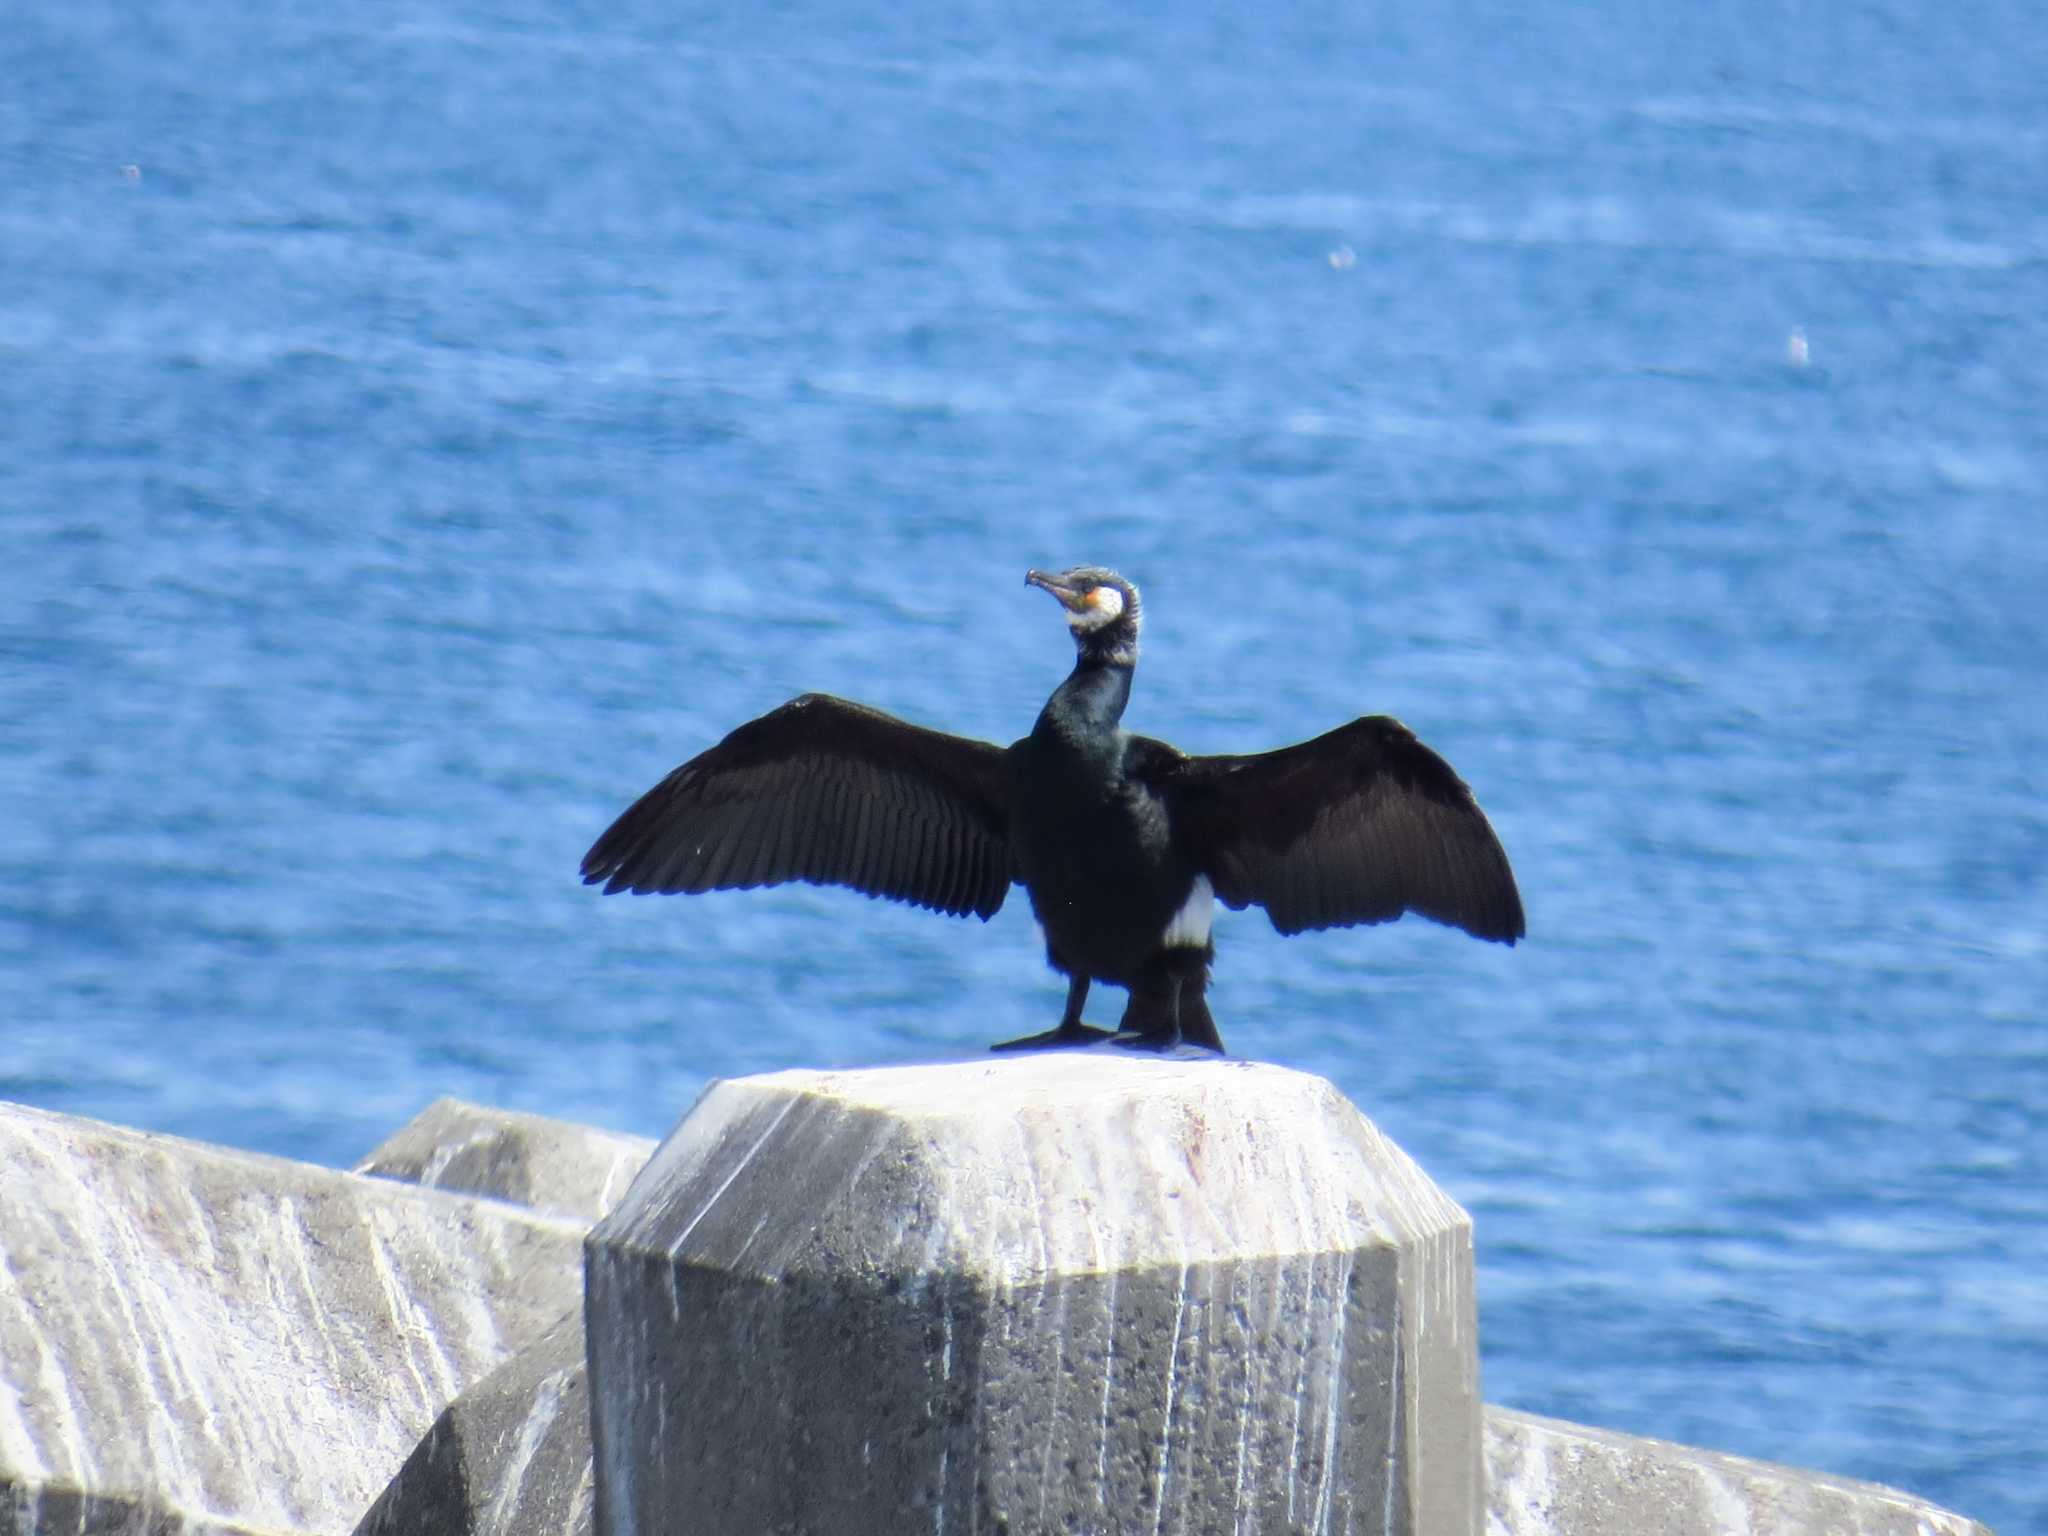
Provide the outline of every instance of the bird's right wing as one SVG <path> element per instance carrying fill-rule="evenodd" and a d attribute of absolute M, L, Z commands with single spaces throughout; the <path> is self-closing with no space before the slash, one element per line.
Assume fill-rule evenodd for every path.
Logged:
<path fill-rule="evenodd" d="M 1008 836 L 1008 795 L 1001 747 L 908 724 L 879 711 L 828 695 L 807 694 L 733 731 L 723 741 L 677 768 L 624 812 L 591 848 L 580 866 L 583 880 L 611 892 L 696 892 L 798 881 L 840 885 L 953 915 L 993 916 L 1013 881 Z"/>

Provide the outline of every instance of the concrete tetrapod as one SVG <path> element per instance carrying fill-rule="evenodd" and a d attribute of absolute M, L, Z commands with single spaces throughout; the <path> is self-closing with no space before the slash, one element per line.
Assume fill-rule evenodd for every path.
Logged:
<path fill-rule="evenodd" d="M 432 1103 L 359 1162 L 354 1171 L 418 1186 L 473 1194 L 513 1203 L 543 1214 L 593 1222 L 611 1209 L 655 1148 L 651 1140 L 527 1113 L 489 1108 L 444 1097 Z"/>
<path fill-rule="evenodd" d="M 586 1314 L 598 1529 L 613 1536 L 692 1530 L 760 1532 L 1049 1531 L 1477 1533 L 1482 1521 L 1479 1400 L 1470 1220 L 1324 1080 L 1267 1065 L 1060 1052 L 1005 1061 L 838 1073 L 792 1072 L 714 1084 L 586 1245 Z"/>
<path fill-rule="evenodd" d="M 443 1408 L 577 1304 L 582 1225 L 519 1209 L 12 1105 L 0 1105 L 0 1536 L 280 1535 L 347 1531 Z"/>

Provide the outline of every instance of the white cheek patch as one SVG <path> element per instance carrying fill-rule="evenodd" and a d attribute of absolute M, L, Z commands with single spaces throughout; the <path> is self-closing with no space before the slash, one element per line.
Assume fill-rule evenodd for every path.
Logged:
<path fill-rule="evenodd" d="M 1069 624 L 1078 632 L 1092 632 L 1116 621 L 1124 613 L 1124 600 L 1120 591 L 1111 586 L 1099 586 L 1092 590 L 1084 601 L 1084 608 L 1080 612 L 1069 611 Z"/>
<path fill-rule="evenodd" d="M 1166 926 L 1160 941 L 1162 947 L 1181 947 L 1204 948 L 1210 941 L 1214 912 L 1214 895 L 1212 882 L 1205 876 L 1197 876 L 1187 899 Z"/>

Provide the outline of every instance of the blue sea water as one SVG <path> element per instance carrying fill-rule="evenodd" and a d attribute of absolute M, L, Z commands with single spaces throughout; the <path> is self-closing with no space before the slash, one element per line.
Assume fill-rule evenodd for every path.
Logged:
<path fill-rule="evenodd" d="M 376 3 L 347 7 L 76 3 L 17 8 L 0 41 L 0 1097 L 344 1165 L 439 1093 L 661 1134 L 717 1075 L 956 1056 L 1053 1022 L 1062 995 L 1020 899 L 985 928 L 810 888 L 693 899 L 601 899 L 574 878 L 583 848 L 630 797 L 735 724 L 811 687 L 996 741 L 1019 735 L 1070 661 L 1064 631 L 1026 566 L 1111 562 L 1145 586 L 1148 641 L 1130 723 L 1193 750 L 1255 751 L 1381 710 L 1403 717 L 1473 783 L 1516 862 L 1531 932 L 1512 952 L 1417 922 L 1282 940 L 1253 912 L 1224 920 L 1213 1004 L 1234 1051 L 1330 1075 L 1475 1215 L 1490 1400 L 1901 1485 L 2017 1533 L 2048 1519 L 2048 43 L 2030 7 L 1991 0 L 1640 8 L 1599 0 L 1143 14 L 1097 7 Z"/>

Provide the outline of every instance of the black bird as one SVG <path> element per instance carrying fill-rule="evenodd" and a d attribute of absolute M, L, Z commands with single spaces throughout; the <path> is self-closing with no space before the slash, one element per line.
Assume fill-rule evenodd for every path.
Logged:
<path fill-rule="evenodd" d="M 1214 903 L 1263 906 L 1280 933 L 1388 921 L 1410 911 L 1508 945 L 1525 934 L 1523 909 L 1505 852 L 1464 781 L 1391 716 L 1363 717 L 1311 741 L 1258 755 L 1194 757 L 1121 728 L 1139 649 L 1139 591 L 1111 570 L 1082 566 L 1055 576 L 1033 570 L 1025 578 L 1061 601 L 1078 651 L 1075 668 L 1044 705 L 1030 734 L 1008 748 L 933 731 L 838 697 L 809 693 L 745 725 L 671 773 L 621 815 L 583 858 L 582 878 L 611 892 L 697 892 L 799 881 L 841 885 L 952 915 L 993 916 L 1013 882 L 1026 888 L 1053 968 L 1070 978 L 1065 1010 L 1055 1029 L 994 1048 L 1083 1044 L 1109 1035 L 1081 1021 L 1091 981 L 1128 988 L 1119 1041 L 1164 1050 L 1183 1041 L 1223 1050 L 1206 1002 Z"/>

